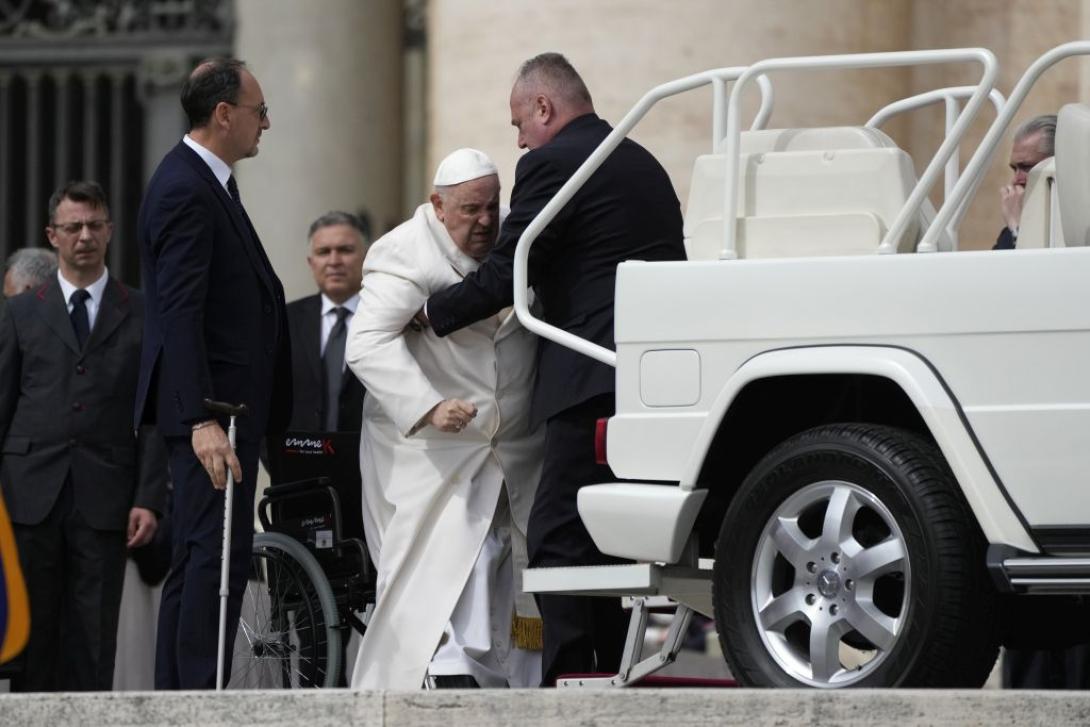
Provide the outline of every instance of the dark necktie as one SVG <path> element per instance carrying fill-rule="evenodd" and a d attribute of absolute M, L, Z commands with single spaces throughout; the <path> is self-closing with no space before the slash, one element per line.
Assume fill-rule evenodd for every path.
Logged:
<path fill-rule="evenodd" d="M 86 302 L 90 297 L 90 293 L 83 289 L 77 289 L 72 294 L 70 300 L 72 307 L 70 314 L 72 325 L 75 332 L 79 348 L 82 349 L 90 331 L 89 318 L 86 306 Z"/>
<path fill-rule="evenodd" d="M 337 318 L 328 338 L 323 359 L 326 389 L 325 426 L 327 431 L 336 431 L 338 423 L 339 399 L 343 374 L 344 359 L 346 340 L 346 318 L 350 311 L 342 306 L 334 308 Z"/>
<path fill-rule="evenodd" d="M 244 211 L 242 205 L 238 187 L 234 177 L 231 175 L 228 179 L 226 184 L 228 192 L 241 211 Z"/>

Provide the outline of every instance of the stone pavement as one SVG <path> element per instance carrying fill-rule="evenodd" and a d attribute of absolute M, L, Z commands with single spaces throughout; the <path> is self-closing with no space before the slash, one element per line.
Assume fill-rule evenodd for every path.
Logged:
<path fill-rule="evenodd" d="M 611 725 L 642 726 L 729 725 L 795 727 L 954 725 L 1022 726 L 1027 725 L 1090 725 L 1090 692 L 1033 692 L 918 690 L 863 690 L 835 692 L 790 690 L 668 690 L 634 689 L 605 691 L 573 690 L 382 692 L 329 691 L 121 693 L 29 695 L 14 694 L 0 695 L 0 726 L 47 725 L 51 727 L 123 725 L 129 727 L 196 725 L 203 727 L 274 727 L 297 725 L 308 727 L 404 726 L 447 727 L 506 725 L 555 727 Z"/>

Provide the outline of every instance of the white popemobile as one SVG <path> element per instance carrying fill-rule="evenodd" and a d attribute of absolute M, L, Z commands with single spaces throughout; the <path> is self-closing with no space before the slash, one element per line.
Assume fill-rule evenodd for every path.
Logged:
<path fill-rule="evenodd" d="M 635 561 L 633 565 L 527 570 L 525 590 L 634 597 L 631 635 L 619 675 L 566 682 L 586 686 L 627 685 L 673 660 L 692 611 L 714 616 L 730 670 L 742 684 L 772 686 L 977 686 L 986 680 L 1001 644 L 1043 645 L 1050 636 L 1087 633 L 1087 619 L 1072 619 L 1073 594 L 1090 593 L 1090 148 L 1090 107 L 1072 104 L 1060 111 L 1055 154 L 1031 173 L 1017 251 L 956 253 L 958 224 L 999 143 L 1032 84 L 1048 67 L 1069 56 L 1090 54 L 1090 41 L 1059 46 L 1034 62 L 1006 101 L 993 90 L 997 62 L 987 49 L 966 49 L 780 59 L 693 75 L 649 91 L 526 231 L 516 251 L 516 309 L 526 328 L 616 367 L 616 415 L 599 427 L 613 473 L 629 482 L 587 486 L 579 492 L 579 512 L 601 551 Z M 688 262 L 626 262 L 617 271 L 614 353 L 532 318 L 526 304 L 526 259 L 534 237 L 657 100 L 708 84 L 714 86 L 713 152 L 696 160 L 684 228 Z M 893 104 L 860 127 L 763 130 L 771 108 L 769 73 L 963 62 L 981 69 L 977 85 L 940 90 Z M 878 129 L 890 115 L 938 101 L 947 104 L 947 136 L 917 181 L 911 158 Z M 641 649 L 648 606 L 666 597 L 679 605 L 663 650 L 644 659 Z M 990 99 L 999 113 L 961 175 L 956 151 L 970 123 Z M 740 94 L 755 81 L 765 97 L 751 131 L 740 131 Z M 926 195 L 946 170 L 946 196 L 937 214 Z"/>

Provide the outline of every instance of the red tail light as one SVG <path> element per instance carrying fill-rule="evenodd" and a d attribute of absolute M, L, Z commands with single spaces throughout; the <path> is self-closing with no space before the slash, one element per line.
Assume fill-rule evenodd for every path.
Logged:
<path fill-rule="evenodd" d="M 607 459 L 607 450 L 606 446 L 607 436 L 608 418 L 601 418 L 596 421 L 595 438 L 595 460 L 597 464 L 604 465 L 608 464 Z"/>

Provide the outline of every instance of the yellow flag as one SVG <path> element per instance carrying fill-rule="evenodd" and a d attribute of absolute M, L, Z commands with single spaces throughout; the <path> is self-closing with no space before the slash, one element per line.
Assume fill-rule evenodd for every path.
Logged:
<path fill-rule="evenodd" d="M 2 495 L 0 495 L 0 664 L 9 661 L 21 652 L 28 640 L 30 619 L 27 595 L 13 533 Z"/>

